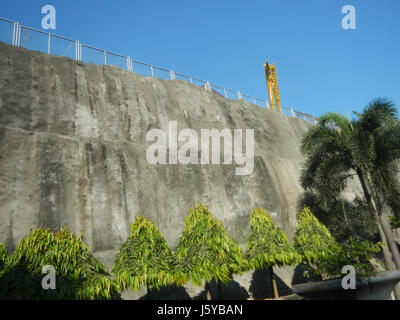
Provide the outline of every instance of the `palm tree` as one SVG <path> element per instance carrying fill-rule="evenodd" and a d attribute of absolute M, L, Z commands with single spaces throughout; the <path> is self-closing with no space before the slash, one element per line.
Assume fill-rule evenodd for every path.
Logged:
<path fill-rule="evenodd" d="M 400 214 L 398 201 L 400 193 L 400 188 L 395 174 L 397 162 L 400 158 L 400 123 L 393 103 L 385 99 L 379 98 L 370 102 L 356 120 L 351 120 L 337 113 L 327 113 L 321 117 L 318 125 L 309 130 L 303 138 L 301 149 L 306 158 L 305 168 L 302 174 L 301 181 L 304 188 L 316 192 L 321 200 L 320 206 L 326 210 L 341 197 L 341 193 L 347 185 L 349 178 L 356 176 L 361 184 L 365 201 L 372 206 L 376 214 L 381 241 L 388 244 L 396 267 L 400 269 L 400 255 L 387 216 L 390 212 L 397 216 Z M 388 269 L 392 269 L 393 265 L 388 248 L 384 245 L 383 250 L 385 262 Z"/>
<path fill-rule="evenodd" d="M 279 298 L 279 294 L 274 274 L 273 267 L 276 266 L 294 265 L 301 261 L 301 257 L 291 246 L 286 235 L 272 220 L 269 214 L 264 210 L 260 208 L 253 208 L 250 218 L 250 223 L 251 229 L 247 241 L 246 257 L 249 262 L 249 266 L 253 269 L 261 269 L 268 266 L 268 268 L 275 299 Z"/>

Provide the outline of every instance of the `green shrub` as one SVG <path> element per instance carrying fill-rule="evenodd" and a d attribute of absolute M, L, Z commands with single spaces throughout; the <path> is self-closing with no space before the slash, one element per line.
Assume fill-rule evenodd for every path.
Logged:
<path fill-rule="evenodd" d="M 200 286 L 204 278 L 207 287 L 213 276 L 217 283 L 222 282 L 227 283 L 231 280 L 230 275 L 237 273 L 241 273 L 248 269 L 248 264 L 239 245 L 229 236 L 220 220 L 213 218 L 207 207 L 199 203 L 196 208 L 190 208 L 189 214 L 185 219 L 185 225 L 177 250 L 177 256 L 178 260 L 188 277 L 194 285 Z"/>
<path fill-rule="evenodd" d="M 299 223 L 295 233 L 294 242 L 295 249 L 302 255 L 302 262 L 312 265 L 321 261 L 328 261 L 334 257 L 339 251 L 339 245 L 331 235 L 327 228 L 322 224 L 318 220 L 312 213 L 308 207 L 305 207 L 299 217 Z"/>
<path fill-rule="evenodd" d="M 380 251 L 381 243 L 373 244 L 367 241 L 360 241 L 351 237 L 339 244 L 331 235 L 325 226 L 319 222 L 317 218 L 313 215 L 308 207 L 305 207 L 299 217 L 299 224 L 296 231 L 294 240 L 296 249 L 303 257 L 302 262 L 309 267 L 309 270 L 324 277 L 329 276 L 342 276 L 341 270 L 343 266 L 348 265 L 354 266 L 358 276 L 371 276 L 375 271 L 370 262 L 372 254 Z"/>
<path fill-rule="evenodd" d="M 80 239 L 63 227 L 56 235 L 48 229 L 35 229 L 25 238 L 21 240 L 15 252 L 10 256 L 4 269 L 0 274 L 0 299 L 108 299 L 117 295 L 108 276 L 107 271 L 103 265 L 97 261 Z M 42 268 L 47 265 L 54 266 L 56 273 L 56 290 L 46 290 L 42 289 L 41 281 L 46 274 L 42 274 Z"/>
<path fill-rule="evenodd" d="M 4 243 L 0 243 L 0 272 L 4 267 L 4 266 L 6 263 L 8 257 L 6 249 Z"/>
<path fill-rule="evenodd" d="M 131 225 L 131 233 L 129 237 L 122 246 L 113 266 L 113 271 L 116 275 L 114 280 L 121 291 L 129 287 L 134 290 L 139 289 L 141 285 L 146 285 L 148 290 L 154 288 L 159 289 L 160 286 L 165 286 L 174 284 L 181 285 L 187 280 L 179 267 L 164 237 L 151 221 L 140 216 Z"/>
<path fill-rule="evenodd" d="M 250 217 L 250 223 L 251 229 L 248 237 L 247 244 L 246 256 L 252 269 L 261 269 L 265 267 L 291 265 L 295 265 L 301 261 L 301 257 L 291 246 L 286 235 L 272 220 L 269 214 L 261 208 L 254 208 Z"/>
<path fill-rule="evenodd" d="M 341 274 L 342 267 L 346 265 L 351 265 L 355 268 L 357 276 L 362 276 L 366 277 L 369 276 L 376 275 L 376 271 L 374 267 L 370 262 L 372 255 L 381 251 L 381 243 L 374 244 L 367 241 L 360 241 L 352 237 L 350 237 L 340 244 L 340 250 L 339 254 L 334 257 L 325 267 L 327 274 L 329 275 L 336 276 L 334 275 L 340 276 Z"/>
<path fill-rule="evenodd" d="M 249 262 L 249 266 L 253 269 L 261 269 L 265 267 L 269 267 L 269 273 L 274 293 L 275 298 L 279 297 L 278 287 L 275 280 L 273 268 L 275 266 L 294 265 L 301 261 L 301 257 L 291 246 L 286 235 L 272 220 L 269 214 L 264 210 L 260 208 L 256 208 L 252 210 L 250 218 L 250 225 L 251 229 L 247 241 L 246 257 Z"/>

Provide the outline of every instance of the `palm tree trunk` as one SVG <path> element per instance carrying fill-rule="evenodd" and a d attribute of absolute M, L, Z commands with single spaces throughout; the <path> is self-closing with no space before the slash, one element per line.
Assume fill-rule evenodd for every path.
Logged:
<path fill-rule="evenodd" d="M 392 230 L 390 225 L 386 217 L 382 214 L 380 215 L 379 216 L 379 220 L 383 230 L 386 236 L 387 241 L 390 248 L 391 254 L 392 252 L 393 259 L 397 269 L 400 269 L 400 254 L 396 243 L 394 239 Z"/>
<path fill-rule="evenodd" d="M 375 198 L 370 192 L 372 203 L 378 215 L 378 221 L 380 224 L 386 237 L 387 242 L 391 251 L 393 260 L 397 269 L 400 269 L 400 254 L 391 229 L 390 225 L 387 220 L 383 213 L 383 204 L 378 194 L 375 193 Z M 372 190 L 372 184 L 370 175 L 367 171 L 367 186 L 369 190 Z"/>
<path fill-rule="evenodd" d="M 389 249 L 386 245 L 386 238 L 382 228 L 380 224 L 378 224 L 378 228 L 381 239 L 385 239 L 385 242 L 384 240 L 380 241 L 385 244 L 383 245 L 382 250 L 385 262 L 386 268 L 389 270 L 395 270 L 396 268 L 394 263 L 392 259 L 391 260 L 391 255 Z M 400 300 L 400 284 L 397 284 L 394 288 L 394 295 L 396 300 Z"/>
<path fill-rule="evenodd" d="M 388 244 L 395 264 L 396 268 L 400 269 L 400 254 L 396 244 L 394 240 L 393 234 L 390 226 L 388 222 L 384 216 L 382 212 L 382 205 L 371 196 L 371 184 L 365 180 L 364 175 L 361 170 L 357 170 L 357 172 L 363 191 L 366 201 L 372 205 L 378 219 L 378 223 L 381 227 L 385 236 L 383 239 L 381 235 L 382 241 L 383 242 Z"/>
<path fill-rule="evenodd" d="M 361 170 L 357 170 L 358 177 L 363 190 L 364 196 L 366 201 L 371 204 L 374 209 L 375 214 L 378 220 L 377 226 L 381 240 L 383 246 L 382 251 L 387 271 L 388 270 L 395 270 L 397 266 L 399 268 L 395 262 L 394 256 L 391 253 L 391 247 L 389 244 L 390 252 L 387 245 L 385 245 L 389 243 L 388 239 L 387 234 L 391 234 L 394 243 L 393 235 L 389 225 L 389 230 L 385 230 L 383 227 L 384 224 L 387 223 L 386 219 L 381 215 L 379 213 L 375 202 L 371 195 L 363 174 Z M 400 300 L 400 283 L 394 287 L 394 293 L 396 300 Z M 396 250 L 398 254 L 398 250 Z"/>
<path fill-rule="evenodd" d="M 275 300 L 277 298 L 279 298 L 279 294 L 275 277 L 273 270 L 273 268 L 272 266 L 268 268 L 270 276 L 271 283 L 273 290 Z"/>
<path fill-rule="evenodd" d="M 208 282 L 205 282 L 205 286 L 206 296 L 207 300 L 212 300 L 211 297 L 210 289 L 209 284 Z"/>

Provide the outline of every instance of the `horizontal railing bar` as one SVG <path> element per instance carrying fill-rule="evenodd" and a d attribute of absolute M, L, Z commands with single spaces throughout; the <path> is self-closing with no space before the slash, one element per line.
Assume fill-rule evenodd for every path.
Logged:
<path fill-rule="evenodd" d="M 170 73 L 168 72 L 172 71 L 165 68 L 160 67 L 152 65 L 153 68 L 166 72 Z"/>
<path fill-rule="evenodd" d="M 127 59 L 127 56 L 125 56 L 112 52 L 105 50 L 102 50 L 107 52 L 105 53 L 112 55 L 120 57 L 124 59 Z"/>
<path fill-rule="evenodd" d="M 130 60 L 134 63 L 135 63 L 143 65 L 150 67 L 152 67 L 152 65 L 145 63 L 135 60 Z"/>
<path fill-rule="evenodd" d="M 15 23 L 17 22 L 4 18 L 0 17 L 0 20 L 5 21 L 11 23 Z"/>
<path fill-rule="evenodd" d="M 228 91 L 236 94 L 238 91 L 236 90 L 231 89 L 227 88 L 226 87 L 226 91 Z"/>
<path fill-rule="evenodd" d="M 91 49 L 96 50 L 100 52 L 104 52 L 105 50 L 100 49 L 86 44 L 81 43 L 81 46 L 84 47 Z"/>
<path fill-rule="evenodd" d="M 74 40 L 61 36 L 53 34 L 50 34 L 51 37 L 59 38 L 65 40 L 72 42 L 76 42 L 76 40 Z"/>
<path fill-rule="evenodd" d="M 227 88 L 217 85 L 213 84 L 209 84 L 212 85 L 210 86 L 221 89 L 224 89 L 229 90 Z"/>
<path fill-rule="evenodd" d="M 176 72 L 175 73 L 176 75 L 188 78 L 190 79 L 191 77 L 187 75 Z"/>
<path fill-rule="evenodd" d="M 251 99 L 255 99 L 255 97 L 250 96 L 243 94 L 242 93 L 242 97 L 245 97 Z"/>
<path fill-rule="evenodd" d="M 21 25 L 21 29 L 26 29 L 30 30 L 44 34 L 48 35 L 49 34 L 51 33 L 40 30 L 25 26 Z"/>

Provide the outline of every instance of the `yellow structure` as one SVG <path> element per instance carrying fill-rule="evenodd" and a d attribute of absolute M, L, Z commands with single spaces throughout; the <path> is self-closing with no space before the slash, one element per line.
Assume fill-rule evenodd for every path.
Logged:
<path fill-rule="evenodd" d="M 276 68 L 275 64 L 273 65 L 269 65 L 267 61 L 265 65 L 264 63 L 264 67 L 266 79 L 268 91 L 269 100 L 271 108 L 271 109 L 275 111 L 276 107 L 280 113 L 282 113 L 280 99 L 279 93 L 277 76 L 276 72 Z"/>

